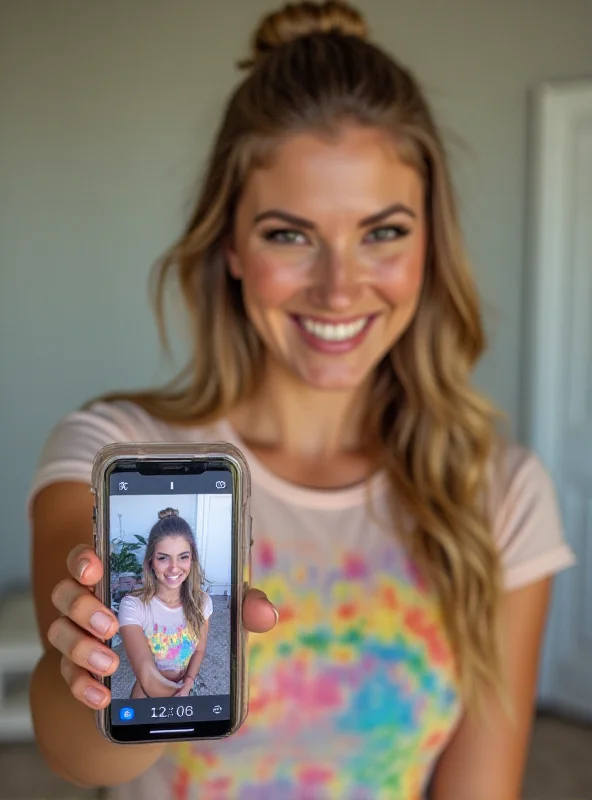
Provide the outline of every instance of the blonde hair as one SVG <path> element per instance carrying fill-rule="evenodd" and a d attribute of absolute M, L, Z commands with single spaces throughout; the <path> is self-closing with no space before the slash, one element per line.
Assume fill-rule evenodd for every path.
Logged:
<path fill-rule="evenodd" d="M 487 475 L 493 440 L 493 407 L 469 386 L 470 373 L 485 344 L 476 291 L 464 251 L 444 145 L 420 87 L 410 72 L 367 39 L 367 28 L 359 13 L 345 3 L 334 0 L 320 4 L 307 2 L 291 4 L 265 18 L 254 35 L 250 57 L 241 63 L 250 71 L 232 94 L 216 137 L 200 195 L 185 231 L 156 267 L 154 288 L 160 333 L 166 346 L 164 295 L 170 280 L 178 282 L 190 317 L 193 348 L 191 361 L 177 378 L 162 389 L 125 395 L 155 416 L 172 422 L 209 421 L 225 415 L 238 403 L 253 394 L 262 373 L 264 348 L 245 312 L 239 283 L 230 277 L 222 247 L 232 229 L 234 213 L 247 174 L 286 136 L 302 130 L 336 134 L 345 122 L 391 130 L 399 145 L 401 157 L 417 169 L 425 182 L 429 237 L 424 282 L 416 315 L 404 334 L 376 370 L 365 422 L 368 450 L 379 454 L 390 479 L 394 504 L 414 522 L 405 528 L 399 514 L 400 532 L 408 551 L 437 594 L 456 659 L 462 692 L 468 704 L 486 684 L 503 690 L 497 626 L 501 594 L 501 566 L 486 511 Z"/>
<path fill-rule="evenodd" d="M 143 583 L 142 588 L 132 593 L 145 603 L 149 603 L 157 593 L 157 583 L 153 568 L 154 553 L 159 542 L 168 537 L 181 537 L 187 542 L 191 555 L 191 563 L 188 576 L 181 586 L 181 600 L 186 623 L 191 635 L 196 639 L 200 638 L 202 628 L 205 622 L 202 606 L 204 595 L 201 589 L 203 582 L 203 575 L 198 555 L 194 536 L 189 525 L 186 520 L 179 516 L 178 510 L 171 508 L 167 508 L 160 511 L 158 515 L 159 519 L 152 527 L 149 534 L 143 564 Z"/>

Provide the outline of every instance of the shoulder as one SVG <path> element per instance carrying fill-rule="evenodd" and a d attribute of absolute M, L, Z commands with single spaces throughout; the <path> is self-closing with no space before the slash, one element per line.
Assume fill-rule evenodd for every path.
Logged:
<path fill-rule="evenodd" d="M 537 455 L 527 448 L 514 442 L 499 440 L 492 454 L 490 469 L 489 509 L 493 527 L 493 534 L 501 554 L 505 577 L 506 589 L 516 588 L 557 572 L 573 563 L 573 555 L 565 540 L 556 490 L 548 470 Z"/>
<path fill-rule="evenodd" d="M 136 624 L 145 627 L 148 610 L 148 606 L 139 597 L 129 594 L 122 598 L 119 608 L 118 617 L 120 626 Z"/>
<path fill-rule="evenodd" d="M 202 612 L 206 620 L 212 615 L 213 611 L 213 602 L 211 596 L 207 593 L 202 591 Z"/>
<path fill-rule="evenodd" d="M 70 481 L 85 483 L 90 485 L 93 461 L 97 453 L 105 446 L 120 441 L 148 441 L 154 434 L 154 421 L 140 407 L 128 402 L 96 402 L 86 408 L 67 414 L 51 431 L 43 447 L 28 497 L 29 514 L 35 498 L 41 490 L 54 483 Z"/>
<path fill-rule="evenodd" d="M 94 458 L 103 447 L 116 442 L 147 442 L 180 441 L 189 438 L 202 440 L 195 428 L 177 426 L 154 417 L 137 404 L 129 401 L 98 401 L 67 415 L 53 428 L 44 445 L 29 495 L 29 507 L 35 495 L 50 484 L 65 481 L 76 481 L 90 484 Z"/>
<path fill-rule="evenodd" d="M 527 509 L 542 503 L 556 503 L 555 487 L 549 473 L 539 456 L 526 447 L 516 442 L 500 439 L 495 444 L 490 461 L 489 504 L 494 519 L 497 525 L 496 534 L 503 541 L 508 534 L 505 524 L 513 513 L 522 513 Z"/>
<path fill-rule="evenodd" d="M 58 457 L 69 456 L 74 458 L 87 459 L 104 446 L 119 441 L 147 441 L 161 438 L 170 426 L 154 418 L 136 404 L 126 401 L 112 401 L 108 402 L 98 401 L 64 416 L 53 429 L 48 438 L 42 456 L 42 461 Z"/>

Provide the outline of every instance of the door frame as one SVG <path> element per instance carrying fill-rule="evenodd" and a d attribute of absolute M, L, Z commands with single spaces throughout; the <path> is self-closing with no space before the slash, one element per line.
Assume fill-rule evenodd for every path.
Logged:
<path fill-rule="evenodd" d="M 522 434 L 529 446 L 538 453 L 552 477 L 562 506 L 565 498 L 562 471 L 561 429 L 554 421 L 560 419 L 564 409 L 562 372 L 565 360 L 564 333 L 568 328 L 566 293 L 565 267 L 571 263 L 569 222 L 572 204 L 575 171 L 574 144 L 578 122 L 584 112 L 588 116 L 592 97 L 592 79 L 544 82 L 532 93 L 530 115 L 527 244 L 527 265 L 525 285 L 526 336 L 522 362 L 525 366 L 521 415 Z M 571 570 L 556 577 L 541 667 L 539 705 L 568 707 L 560 687 L 559 669 L 566 663 L 572 647 L 572 627 L 565 622 L 572 619 L 575 611 L 574 580 Z M 576 542 L 570 541 L 570 531 L 565 531 L 568 541 L 577 553 Z"/>

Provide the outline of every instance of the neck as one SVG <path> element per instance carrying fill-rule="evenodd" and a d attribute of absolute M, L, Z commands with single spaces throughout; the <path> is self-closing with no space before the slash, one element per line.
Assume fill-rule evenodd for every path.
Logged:
<path fill-rule="evenodd" d="M 164 603 L 172 606 L 181 604 L 181 593 L 180 589 L 169 589 L 159 583 L 156 590 L 156 597 Z"/>
<path fill-rule="evenodd" d="M 276 364 L 270 364 L 255 396 L 240 404 L 230 415 L 231 423 L 246 442 L 255 443 L 261 447 L 278 449 L 287 455 L 309 458 L 327 459 L 345 453 L 358 453 L 362 451 L 362 421 L 368 390 L 366 385 L 360 388 L 334 391 L 318 389 L 305 383 Z"/>

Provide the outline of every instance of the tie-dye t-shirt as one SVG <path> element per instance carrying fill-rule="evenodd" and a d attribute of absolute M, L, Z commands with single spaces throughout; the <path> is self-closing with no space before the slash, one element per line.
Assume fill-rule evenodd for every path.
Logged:
<path fill-rule="evenodd" d="M 250 699 L 248 720 L 236 735 L 226 740 L 170 746 L 166 756 L 137 780 L 113 791 L 115 800 L 420 800 L 438 759 L 454 731 L 462 711 L 453 656 L 436 598 L 399 542 L 388 512 L 388 485 L 384 475 L 376 475 L 367 485 L 339 490 L 312 490 L 292 485 L 273 474 L 248 451 L 225 421 L 205 428 L 181 428 L 158 421 L 130 403 L 96 404 L 93 408 L 69 416 L 55 429 L 46 446 L 32 493 L 57 480 L 90 480 L 92 458 L 101 447 L 112 441 L 231 441 L 243 450 L 252 470 L 253 584 L 264 590 L 279 609 L 280 621 L 272 633 L 250 636 Z M 490 504 L 495 539 L 501 555 L 508 590 L 550 575 L 573 562 L 572 553 L 564 542 L 553 487 L 538 458 L 517 445 L 508 445 L 491 474 Z"/>
<path fill-rule="evenodd" d="M 155 597 L 148 603 L 144 603 L 138 596 L 126 595 L 121 601 L 118 617 L 120 627 L 131 625 L 139 625 L 143 630 L 159 670 L 179 671 L 185 670 L 200 640 L 192 635 L 187 626 L 182 607 L 170 608 Z M 213 603 L 208 594 L 204 593 L 202 611 L 205 619 L 209 618 L 213 611 Z"/>

